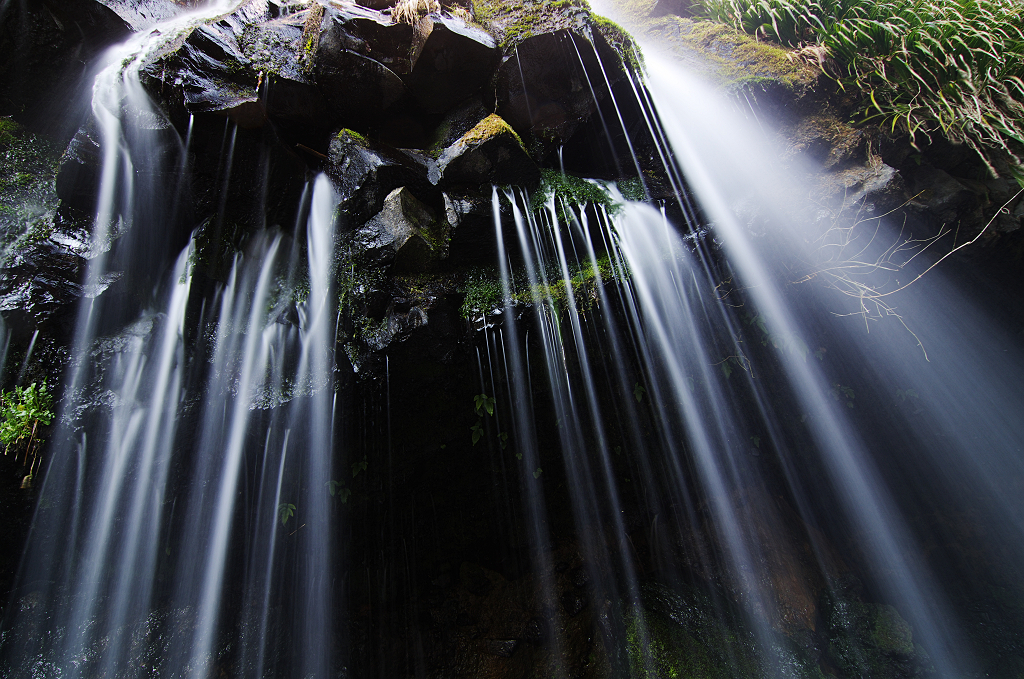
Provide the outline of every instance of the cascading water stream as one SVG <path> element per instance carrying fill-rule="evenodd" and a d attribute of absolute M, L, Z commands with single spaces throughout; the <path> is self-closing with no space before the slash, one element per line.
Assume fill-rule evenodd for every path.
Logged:
<path fill-rule="evenodd" d="M 391 382 L 407 366 L 394 346 L 383 352 L 377 384 L 366 387 L 362 421 L 346 419 L 334 352 L 344 331 L 334 259 L 351 243 L 333 231 L 340 199 L 327 176 L 307 174 L 291 230 L 267 226 L 266 194 L 258 200 L 256 226 L 216 278 L 195 268 L 200 231 L 171 264 L 154 237 L 179 227 L 195 119 L 180 141 L 152 105 L 138 80 L 146 62 L 183 40 L 187 31 L 239 8 L 224 1 L 178 16 L 112 50 L 92 92 L 104 153 L 92 250 L 74 348 L 74 368 L 22 570 L 23 605 L 4 626 L 0 671 L 19 676 L 208 677 L 226 670 L 243 677 L 347 675 L 349 663 L 424 677 L 430 639 L 418 629 L 430 615 L 497 658 L 535 654 L 548 676 L 573 676 L 569 632 L 589 606 L 596 634 L 587 661 L 617 676 L 676 676 L 662 665 L 665 617 L 693 632 L 677 645 L 706 670 L 734 676 L 815 677 L 814 643 L 847 644 L 859 659 L 879 649 L 839 638 L 860 609 L 896 630 L 898 662 L 929 663 L 938 677 L 977 676 L 972 648 L 943 589 L 966 569 L 932 573 L 910 518 L 923 491 L 900 493 L 907 478 L 932 464 L 944 467 L 926 477 L 962 508 L 990 518 L 1010 557 L 1021 557 L 1023 517 L 1013 484 L 999 472 L 1021 468 L 1020 351 L 970 307 L 960 312 L 981 328 L 965 340 L 949 339 L 960 318 L 941 309 L 948 291 L 918 294 L 913 316 L 936 317 L 921 335 L 935 335 L 935 367 L 857 335 L 829 344 L 828 362 L 806 346 L 832 302 L 827 291 L 796 297 L 764 242 L 736 214 L 756 202 L 786 250 L 812 262 L 816 234 L 784 227 L 799 189 L 758 157 L 760 142 L 711 95 L 648 52 L 646 85 L 628 80 L 653 146 L 639 157 L 609 71 L 589 72 L 576 40 L 572 42 L 606 137 L 609 99 L 636 169 L 656 156 L 680 210 L 626 202 L 612 186 L 607 206 L 577 205 L 558 193 L 535 200 L 515 188 L 491 193 L 501 301 L 472 324 L 481 329 L 465 379 L 478 389 L 472 446 L 486 436 L 493 488 L 486 510 L 498 515 L 502 557 L 529 576 L 533 607 L 514 638 L 501 638 L 468 613 L 499 581 L 463 569 L 473 596 L 439 612 L 430 601 L 451 574 L 417 573 L 416 514 L 436 513 L 432 488 L 407 503 L 393 492 L 413 470 L 449 464 L 439 450 L 397 435 L 406 415 L 392 404 L 414 402 Z M 900 394 L 923 402 L 899 437 L 915 457 L 887 466 L 879 435 L 853 413 L 852 390 L 840 384 L 843 360 L 861 363 L 873 394 L 898 384 Z M 246 131 L 227 117 L 212 146 L 220 145 L 209 225 L 220 235 Z M 359 566 L 349 555 L 336 518 L 369 463 L 380 483 L 365 492 Z M 121 270 L 151 297 L 129 304 L 98 295 Z M 349 428 L 363 433 L 349 476 L 331 466 Z M 358 652 L 346 647 L 357 616 L 368 631 Z M 705 605 L 673 606 L 677 590 L 706 596 Z M 985 404 L 963 409 L 953 381 Z M 998 344 L 1006 374 L 981 356 Z M 367 611 L 349 610 L 345 592 L 360 597 Z M 173 168 L 174 181 L 159 184 L 160 168 Z M 380 323 L 397 325 L 393 304 Z M 711 660 L 701 645 L 725 649 Z M 394 638 L 413 639 L 397 653 Z"/>
<path fill-rule="evenodd" d="M 914 562 L 902 556 L 902 544 L 910 544 L 904 526 L 858 437 L 842 413 L 833 406 L 826 379 L 805 359 L 795 359 L 792 352 L 783 352 L 787 375 L 802 406 L 810 415 L 812 431 L 848 513 L 870 538 L 873 560 L 890 575 L 884 585 L 890 598 L 901 602 L 900 608 L 913 619 L 943 676 L 962 676 L 971 670 L 967 654 L 957 640 L 961 633 L 945 627 L 950 618 L 929 575 Z M 710 105 L 706 90 L 671 68 L 653 58 L 649 64 L 650 87 L 657 110 L 675 112 L 664 119 L 667 135 L 683 171 L 726 244 L 728 257 L 744 284 L 748 286 L 771 331 L 785 337 L 800 337 L 801 333 L 758 254 L 730 208 L 728 192 L 740 176 L 743 186 L 752 186 L 767 173 L 758 165 L 752 177 L 750 156 L 757 152 L 756 142 L 736 133 L 743 128 L 736 117 Z M 779 216 L 776 223 L 784 223 L 786 209 L 766 196 L 759 203 Z M 739 167 L 738 147 L 743 149 L 744 168 Z M 703 101 L 700 111 L 684 102 Z M 728 133 L 723 134 L 722 120 L 729 121 Z"/>
<path fill-rule="evenodd" d="M 22 569 L 37 590 L 37 608 L 16 617 L 4 644 L 5 666 L 16 673 L 58 673 L 62 676 L 137 676 L 160 670 L 174 676 L 208 677 L 227 628 L 243 629 L 237 663 L 249 677 L 269 670 L 324 677 L 332 661 L 330 511 L 327 488 L 331 475 L 333 381 L 331 368 L 334 192 L 325 177 L 314 181 L 305 234 L 288 240 L 293 251 L 309 253 L 307 263 L 288 253 L 279 233 L 257 237 L 246 255 L 237 258 L 215 306 L 198 313 L 212 346 L 189 345 L 193 245 L 181 253 L 162 286 L 164 303 L 145 313 L 118 337 L 96 338 L 110 323 L 100 316 L 125 314 L 91 295 L 79 315 L 70 391 L 77 402 L 66 406 Z M 235 10 L 239 2 L 218 2 L 162 23 L 111 50 L 93 88 L 93 112 L 102 134 L 103 161 L 92 249 L 85 287 L 101 289 L 111 267 L 138 256 L 135 269 L 153 257 L 152 237 L 176 218 L 158 206 L 181 201 L 178 188 L 150 184 L 163 162 L 177 169 L 176 186 L 184 184 L 185 161 L 166 160 L 166 143 L 152 134 L 163 127 L 138 79 L 143 66 L 200 24 Z M 300 608 L 289 623 L 273 619 L 271 608 L 294 596 Z M 239 544 L 236 527 L 251 511 L 257 524 L 251 538 Z M 288 625 L 302 643 L 289 649 L 273 638 Z M 278 318 L 293 302 L 297 309 L 297 328 Z M 260 452 L 249 444 L 256 427 L 265 428 Z M 294 556 L 294 566 L 275 556 L 283 542 Z M 99 395 L 86 393 L 98 373 L 104 386 Z M 241 619 L 230 600 L 246 592 Z M 296 532 L 293 513 L 309 528 L 289 541 Z M 276 406 L 268 423 L 260 414 L 268 405 Z M 45 532 L 63 529 L 64 536 L 56 540 Z M 157 584 L 174 572 L 171 588 Z"/>

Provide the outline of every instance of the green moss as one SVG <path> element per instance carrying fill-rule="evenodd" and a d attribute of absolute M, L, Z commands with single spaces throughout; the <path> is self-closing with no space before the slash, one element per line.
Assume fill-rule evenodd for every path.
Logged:
<path fill-rule="evenodd" d="M 573 175 L 566 174 L 550 169 L 541 169 L 541 184 L 537 191 L 532 195 L 530 207 L 534 210 L 542 209 L 553 194 L 566 204 L 576 206 L 601 205 L 607 208 L 609 212 L 613 214 L 621 207 L 613 201 L 610 194 L 604 186 Z"/>
<path fill-rule="evenodd" d="M 463 318 L 471 318 L 481 313 L 489 313 L 504 306 L 501 282 L 496 268 L 476 269 L 471 271 L 459 290 L 465 297 L 460 309 Z"/>
<path fill-rule="evenodd" d="M 280 34 L 273 31 L 262 30 L 259 25 L 251 25 L 246 27 L 244 31 L 237 40 L 240 49 L 245 56 L 252 63 L 252 71 L 259 71 L 266 75 L 272 74 L 281 77 L 287 77 L 287 73 L 291 67 L 289 61 L 299 51 L 303 57 L 306 53 L 305 44 L 298 40 L 290 40 L 283 38 Z"/>
<path fill-rule="evenodd" d="M 15 138 L 15 133 L 19 130 L 20 126 L 16 122 L 9 118 L 0 118 L 0 145 L 6 146 L 13 142 Z"/>
<path fill-rule="evenodd" d="M 510 284 L 511 294 L 509 299 L 504 298 L 500 275 L 496 267 L 472 269 L 457 290 L 465 296 L 460 311 L 464 318 L 476 317 L 483 313 L 489 313 L 507 306 L 523 306 L 537 304 L 546 304 L 558 310 L 567 308 L 571 288 L 575 307 L 581 311 L 590 309 L 599 299 L 598 284 L 617 280 L 618 274 L 608 256 L 598 258 L 596 268 L 590 263 L 572 267 L 568 286 L 557 269 L 546 270 L 547 284 L 540 282 L 532 286 L 524 268 L 513 271 Z"/>
<path fill-rule="evenodd" d="M 659 34 L 668 41 L 682 57 L 728 88 L 736 88 L 773 81 L 792 89 L 811 84 L 817 77 L 816 71 L 802 62 L 790 58 L 790 50 L 771 44 L 759 41 L 730 27 L 711 22 L 690 20 L 677 17 L 667 17 L 653 27 L 652 32 Z"/>
<path fill-rule="evenodd" d="M 642 73 L 642 56 L 631 35 L 623 27 L 607 18 L 596 14 L 591 13 L 590 17 L 593 28 L 600 33 L 605 40 L 616 52 L 623 61 L 636 73 Z"/>
<path fill-rule="evenodd" d="M 563 29 L 575 29 L 590 18 L 590 10 L 583 0 L 526 0 L 514 3 L 505 3 L 500 0 L 473 0 L 473 13 L 479 23 L 497 39 L 501 47 L 507 52 L 524 40 L 536 34 Z"/>
<path fill-rule="evenodd" d="M 503 135 L 509 135 L 515 139 L 517 143 L 525 149 L 525 146 L 519 136 L 505 120 L 496 114 L 490 114 L 465 134 L 457 143 L 465 145 L 473 145 Z"/>
<path fill-rule="evenodd" d="M 363 147 L 367 147 L 369 143 L 368 139 L 360 133 L 354 130 L 348 128 L 344 128 L 336 134 L 337 139 L 344 142 L 353 142 Z"/>
<path fill-rule="evenodd" d="M 816 81 L 818 72 L 801 60 L 790 58 L 792 50 L 758 40 L 721 23 L 691 19 L 673 15 L 655 17 L 657 3 L 653 0 L 616 0 L 616 5 L 624 18 L 625 28 L 635 35 L 648 38 L 669 48 L 688 68 L 729 89 L 737 89 L 757 84 L 778 83 L 791 90 L 798 90 L 810 86 Z"/>
<path fill-rule="evenodd" d="M 729 675 L 718 668 L 715 661 L 704 647 L 684 630 L 656 614 L 648 614 L 642 624 L 636 615 L 630 621 L 627 630 L 627 649 L 632 677 L 639 679 L 723 679 Z"/>
<path fill-rule="evenodd" d="M 59 202 L 56 193 L 55 181 L 63 149 L 58 144 L 43 136 L 30 133 L 10 118 L 0 118 L 0 248 L 0 266 L 18 249 L 34 241 L 49 237 L 54 228 L 53 218 Z"/>
<path fill-rule="evenodd" d="M 643 183 L 639 177 L 623 180 L 617 183 L 617 188 L 625 199 L 631 201 L 643 201 L 647 200 L 647 195 Z"/>

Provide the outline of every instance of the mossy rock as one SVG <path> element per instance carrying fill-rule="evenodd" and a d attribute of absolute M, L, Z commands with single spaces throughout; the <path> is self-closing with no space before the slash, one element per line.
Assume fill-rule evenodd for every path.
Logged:
<path fill-rule="evenodd" d="M 496 38 L 507 54 L 513 51 L 518 44 L 535 35 L 563 30 L 572 30 L 588 36 L 592 41 L 597 33 L 626 61 L 632 61 L 634 51 L 632 38 L 626 30 L 614 22 L 593 12 L 586 0 L 526 0 L 522 2 L 506 3 L 499 0 L 473 0 L 472 6 L 475 19 Z"/>
<path fill-rule="evenodd" d="M 801 60 L 793 57 L 793 50 L 759 40 L 720 23 L 673 15 L 659 15 L 659 0 L 617 0 L 616 7 L 621 13 L 624 26 L 631 32 L 666 48 L 692 71 L 728 89 L 734 90 L 757 85 L 779 84 L 789 90 L 801 92 L 817 83 L 819 71 Z"/>
<path fill-rule="evenodd" d="M 28 131 L 9 118 L 0 118 L 0 242 L 2 249 L 0 264 L 6 263 L 19 247 L 49 236 L 54 228 L 53 219 L 58 203 L 56 191 L 56 179 L 61 153 L 60 147 L 48 138 Z"/>
<path fill-rule="evenodd" d="M 826 602 L 826 619 L 829 629 L 829 654 L 836 665 L 844 672 L 852 676 L 866 676 L 889 679 L 917 676 L 920 672 L 920 665 L 926 659 L 921 657 L 914 643 L 911 625 L 902 618 L 896 608 L 887 604 L 842 600 Z"/>
<path fill-rule="evenodd" d="M 469 272 L 457 290 L 465 296 L 460 311 L 464 318 L 478 318 L 482 314 L 490 314 L 507 306 L 513 307 L 546 304 L 559 311 L 570 307 L 570 301 L 577 311 L 589 310 L 599 298 L 597 285 L 616 281 L 620 274 L 606 255 L 598 258 L 596 268 L 590 262 L 570 266 L 570 279 L 567 287 L 560 271 L 553 269 L 547 272 L 548 284 L 541 283 L 531 284 L 525 269 L 515 269 L 511 275 L 511 295 L 507 300 L 504 296 L 500 275 L 496 267 L 476 268 Z"/>
<path fill-rule="evenodd" d="M 450 186 L 454 184 L 479 186 L 491 184 L 508 185 L 535 186 L 539 177 L 539 171 L 531 159 L 520 137 L 504 119 L 494 113 L 479 122 L 443 152 L 438 160 L 442 184 Z"/>
<path fill-rule="evenodd" d="M 499 44 L 507 53 L 513 50 L 522 41 L 534 35 L 565 29 L 581 29 L 587 26 L 591 15 L 589 7 L 584 0 L 548 0 L 507 3 L 500 0 L 473 0 L 473 13 L 476 20 L 498 40 Z"/>
<path fill-rule="evenodd" d="M 612 214 L 616 213 L 621 206 L 613 200 L 607 188 L 602 184 L 583 178 L 544 168 L 541 172 L 541 185 L 531 197 L 531 208 L 535 210 L 543 208 L 553 195 L 556 199 L 556 206 L 569 205 L 577 207 L 602 206 Z M 560 212 L 560 217 L 567 217 L 564 212 Z"/>
<path fill-rule="evenodd" d="M 651 612 L 642 617 L 634 616 L 629 622 L 627 629 L 627 649 L 632 677 L 639 679 L 726 679 L 731 676 L 727 665 L 723 666 L 707 647 L 702 644 L 683 627 L 675 624 L 665 616 Z"/>

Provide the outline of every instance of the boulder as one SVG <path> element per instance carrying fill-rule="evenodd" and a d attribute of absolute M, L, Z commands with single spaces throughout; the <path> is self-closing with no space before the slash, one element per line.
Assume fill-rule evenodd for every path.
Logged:
<path fill-rule="evenodd" d="M 251 64 L 251 69 L 257 72 L 257 81 L 263 84 L 261 100 L 268 118 L 290 132 L 311 139 L 324 136 L 329 130 L 326 99 L 308 78 L 304 70 L 303 31 L 307 11 L 264 22 L 245 27 L 239 41 L 242 52 Z"/>
<path fill-rule="evenodd" d="M 434 213 L 414 196 L 406 187 L 394 189 L 387 197 L 382 210 L 357 231 L 354 238 L 354 243 L 357 250 L 356 257 L 373 265 L 391 266 L 394 271 L 405 272 L 422 272 L 432 269 L 448 255 L 449 228 L 446 223 L 437 219 Z"/>
<path fill-rule="evenodd" d="M 66 130 L 69 108 L 77 104 L 77 95 L 88 83 L 91 62 L 103 49 L 126 38 L 130 32 L 126 23 L 113 12 L 94 0 L 33 0 L 29 2 L 4 2 L 0 16 L 0 115 L 15 115 L 20 121 L 36 130 L 55 131 L 66 139 L 74 133 L 74 123 Z"/>
<path fill-rule="evenodd" d="M 595 39 L 601 41 L 598 47 L 577 32 L 563 29 L 530 37 L 519 44 L 511 56 L 502 63 L 498 70 L 496 90 L 497 111 L 527 142 L 531 148 L 563 145 L 597 110 L 599 101 L 609 96 L 605 76 L 613 83 L 622 75 L 621 64 L 612 50 L 608 49 L 603 40 L 595 32 Z"/>
<path fill-rule="evenodd" d="M 340 228 L 350 229 L 360 225 L 382 209 L 386 197 L 397 187 L 408 186 L 424 199 L 431 200 L 437 192 L 434 186 L 437 182 L 438 171 L 435 163 L 425 156 L 408 151 L 398 151 L 370 141 L 352 130 L 344 129 L 333 137 L 330 143 L 326 172 L 332 180 L 340 198 Z"/>
<path fill-rule="evenodd" d="M 496 244 L 493 212 L 490 200 L 478 195 L 451 193 L 445 192 L 443 196 L 445 211 L 445 217 L 451 231 L 450 258 L 456 264 L 473 264 L 494 261 L 496 256 Z"/>
<path fill-rule="evenodd" d="M 176 117 L 176 108 L 183 104 L 187 113 L 217 113 L 229 116 L 243 128 L 250 129 L 262 126 L 266 118 L 257 90 L 259 79 L 250 62 L 238 48 L 235 33 L 225 21 L 201 26 L 192 32 L 179 49 L 170 55 L 146 67 L 143 82 L 153 96 L 168 103 L 172 117 Z"/>
<path fill-rule="evenodd" d="M 0 270 L 0 311 L 8 325 L 22 331 L 44 324 L 64 326 L 65 332 L 73 327 L 75 303 L 84 295 L 96 297 L 102 290 L 86 291 L 79 282 L 84 274 L 86 263 L 82 256 L 50 238 L 34 241 L 18 249 Z M 102 288 L 116 280 L 112 275 L 99 282 Z"/>
<path fill-rule="evenodd" d="M 942 169 L 929 165 L 923 165 L 910 172 L 910 189 L 915 198 L 914 203 L 929 211 L 939 220 L 947 224 L 956 223 L 977 201 L 977 194 L 981 191 L 975 191 L 964 182 Z"/>
<path fill-rule="evenodd" d="M 390 15 L 354 4 L 333 4 L 328 7 L 316 5 L 306 14 L 304 32 L 304 46 L 309 60 L 308 67 L 314 70 L 328 66 L 332 55 L 341 51 L 355 52 L 379 63 L 395 74 L 402 75 L 408 74 L 411 69 L 410 57 L 413 29 L 409 24 L 392 22 Z"/>
<path fill-rule="evenodd" d="M 479 98 L 471 97 L 446 113 L 442 121 L 432 132 L 430 146 L 431 153 L 435 156 L 439 156 L 443 150 L 453 144 L 491 113 Z"/>
<path fill-rule="evenodd" d="M 823 195 L 841 212 L 846 211 L 848 215 L 860 214 L 865 218 L 877 217 L 897 208 L 905 202 L 904 182 L 902 176 L 892 167 L 876 159 L 860 164 L 854 165 L 843 170 L 825 175 L 823 183 Z"/>
<path fill-rule="evenodd" d="M 95 207 L 102 162 L 98 135 L 91 125 L 85 125 L 75 134 L 62 157 L 56 179 L 56 192 L 64 205 L 91 214 Z"/>
<path fill-rule="evenodd" d="M 304 45 L 307 71 L 325 98 L 332 124 L 363 128 L 379 122 L 382 114 L 407 94 L 406 86 L 399 75 L 409 72 L 409 54 L 412 36 L 412 28 L 405 24 L 392 24 L 388 16 L 356 5 L 332 6 L 328 8 L 317 7 L 309 12 L 304 29 Z"/>
<path fill-rule="evenodd" d="M 408 79 L 409 87 L 419 106 L 425 113 L 441 113 L 476 93 L 489 81 L 500 57 L 500 52 L 493 38 L 481 29 L 470 26 L 460 18 L 432 13 L 420 19 L 415 26 L 413 37 L 412 72 Z"/>
<path fill-rule="evenodd" d="M 536 185 L 540 176 L 537 166 L 531 159 L 518 135 L 499 115 L 492 114 L 477 124 L 457 141 L 443 151 L 438 161 L 442 185 L 449 187 L 455 185 L 479 186 L 491 184 L 512 184 L 531 187 Z"/>

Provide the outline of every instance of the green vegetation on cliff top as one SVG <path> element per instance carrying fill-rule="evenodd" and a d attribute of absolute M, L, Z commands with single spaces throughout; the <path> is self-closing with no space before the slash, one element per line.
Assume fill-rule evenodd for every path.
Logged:
<path fill-rule="evenodd" d="M 847 90 L 861 93 L 860 118 L 895 132 L 907 133 L 912 143 L 926 143 L 934 132 L 974 149 L 997 177 L 1004 168 L 1021 180 L 1024 151 L 1024 7 L 1016 0 L 797 0 L 698 0 L 694 7 L 699 13 L 736 29 L 795 49 L 794 56 L 815 63 Z"/>
<path fill-rule="evenodd" d="M 525 0 L 521 2 L 507 3 L 500 0 L 472 0 L 473 16 L 484 28 L 497 38 L 502 48 L 508 51 L 527 38 L 541 33 L 570 29 L 589 37 L 596 31 L 613 47 L 623 60 L 635 66 L 635 51 L 630 34 L 617 24 L 594 13 L 586 0 Z"/>

